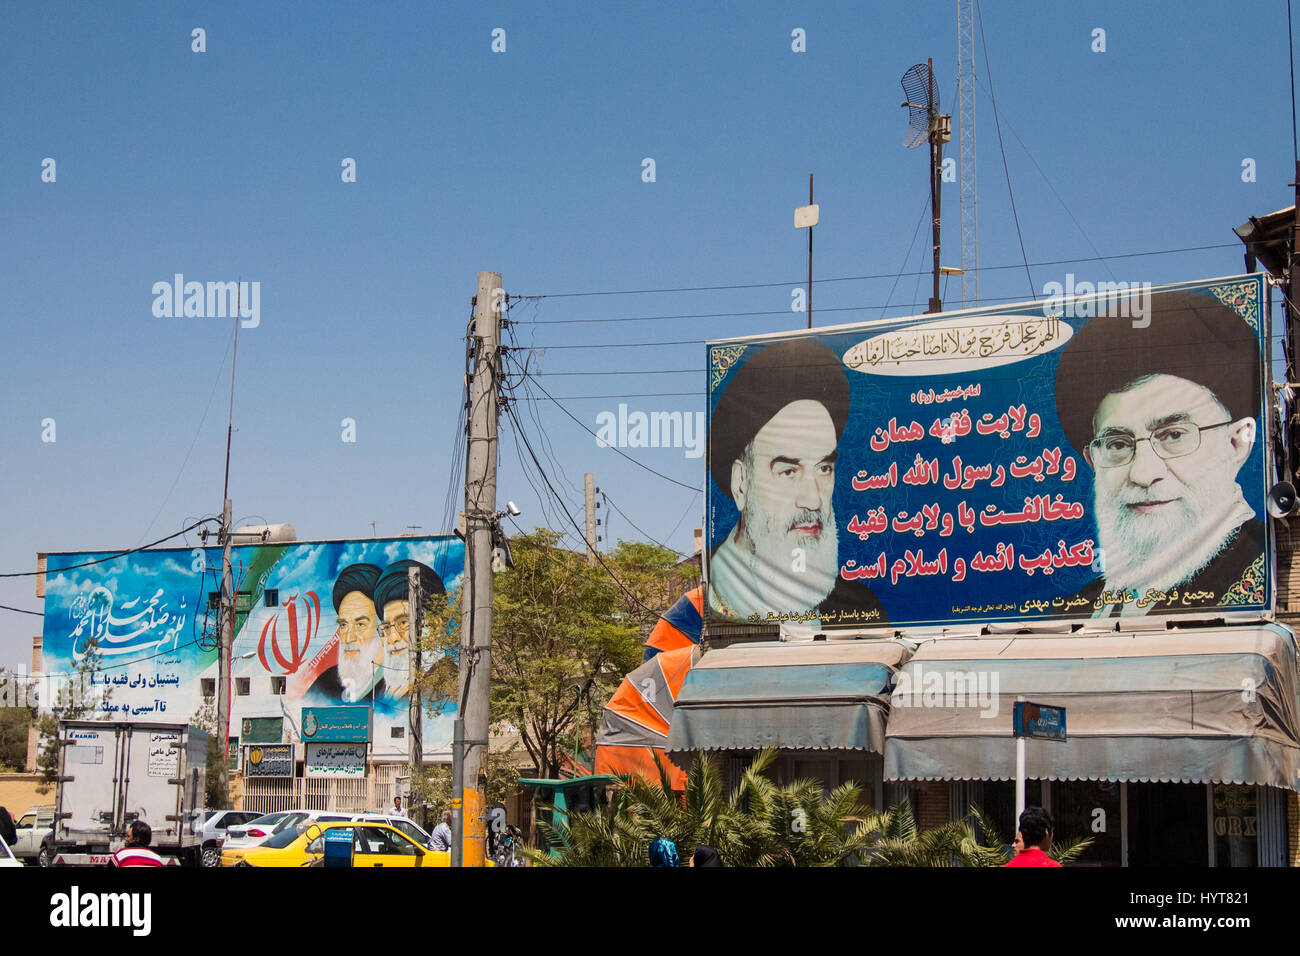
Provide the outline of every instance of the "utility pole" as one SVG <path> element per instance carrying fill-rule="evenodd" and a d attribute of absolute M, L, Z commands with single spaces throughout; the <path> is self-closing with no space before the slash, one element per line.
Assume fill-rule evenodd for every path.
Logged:
<path fill-rule="evenodd" d="M 229 474 L 233 424 L 233 406 L 238 337 L 242 308 L 242 283 L 237 280 L 237 305 L 234 318 L 234 337 L 232 353 L 232 369 L 223 491 L 223 506 L 219 542 L 222 547 L 222 576 L 220 630 L 218 653 L 217 726 L 220 737 L 219 742 L 223 756 L 220 762 L 218 795 L 223 805 L 228 802 L 229 786 L 228 746 L 230 721 L 231 683 L 231 655 L 233 643 L 236 612 L 231 550 L 232 528 L 232 507 L 229 495 Z"/>
<path fill-rule="evenodd" d="M 422 597 L 418 568 L 413 566 L 408 569 L 408 605 L 409 611 L 408 660 L 410 664 L 410 689 L 408 693 L 409 709 L 409 761 L 413 775 L 423 764 L 422 721 L 422 704 L 419 679 L 423 676 L 421 644 L 423 625 Z"/>
<path fill-rule="evenodd" d="M 453 750 L 453 817 L 452 866 L 481 866 L 485 864 L 486 834 L 480 776 L 485 769 L 488 749 L 493 585 L 492 556 L 496 511 L 497 429 L 500 374 L 499 331 L 503 298 L 500 273 L 479 272 L 474 319 L 468 338 L 473 361 L 473 377 L 470 393 L 469 433 L 466 461 L 466 578 L 460 634 L 460 709 L 455 720 Z"/>
<path fill-rule="evenodd" d="M 1300 160 L 1295 163 L 1295 178 L 1292 185 L 1295 190 L 1296 213 L 1291 244 L 1289 268 L 1285 290 L 1287 323 L 1286 328 L 1290 354 L 1285 370 L 1287 383 L 1295 381 L 1296 368 L 1300 358 L 1300 319 L 1294 304 L 1300 292 Z M 1296 397 L 1292 393 L 1285 404 L 1287 419 L 1284 425 L 1286 459 L 1288 474 L 1286 480 L 1291 481 L 1298 470 L 1297 458 L 1300 453 L 1300 429 L 1297 425 Z"/>
<path fill-rule="evenodd" d="M 597 520 L 595 514 L 596 505 L 595 498 L 594 477 L 592 473 L 584 474 L 585 512 L 586 521 L 585 526 L 587 564 L 593 567 L 596 563 L 596 549 L 597 537 L 596 530 Z"/>

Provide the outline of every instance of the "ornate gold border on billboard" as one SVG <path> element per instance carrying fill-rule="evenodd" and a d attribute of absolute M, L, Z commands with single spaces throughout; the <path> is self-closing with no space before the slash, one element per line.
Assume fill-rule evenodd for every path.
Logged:
<path fill-rule="evenodd" d="M 1266 579 L 1264 567 L 1265 555 L 1261 554 L 1248 566 L 1241 579 L 1226 592 L 1220 601 L 1221 606 L 1260 605 L 1265 602 L 1266 590 Z"/>
<path fill-rule="evenodd" d="M 710 351 L 711 362 L 710 377 L 710 390 L 715 389 L 745 351 L 747 346 L 743 345 L 719 346 L 713 346 Z"/>
<path fill-rule="evenodd" d="M 1258 285 L 1254 280 L 1219 286 L 1212 286 L 1208 289 L 1220 302 L 1236 311 L 1251 327 L 1259 335 L 1259 321 Z"/>

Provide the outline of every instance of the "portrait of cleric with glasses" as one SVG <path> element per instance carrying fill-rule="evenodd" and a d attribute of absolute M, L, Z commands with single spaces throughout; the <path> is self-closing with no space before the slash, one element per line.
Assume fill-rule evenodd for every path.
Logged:
<path fill-rule="evenodd" d="M 1078 594 L 1093 601 L 1093 617 L 1145 614 L 1216 604 L 1255 569 L 1264 552 L 1264 525 L 1244 496 L 1237 476 L 1256 442 L 1261 396 L 1260 347 L 1253 329 L 1233 310 L 1210 296 L 1172 292 L 1152 295 L 1144 327 L 1135 327 L 1132 319 L 1101 313 L 1075 333 L 1062 351 L 1055 382 L 1057 410 L 1065 436 L 1083 456 L 1092 470 L 1099 576 Z"/>

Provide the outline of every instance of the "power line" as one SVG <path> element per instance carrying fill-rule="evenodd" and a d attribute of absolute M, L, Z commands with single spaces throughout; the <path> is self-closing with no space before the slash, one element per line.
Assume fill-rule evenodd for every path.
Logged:
<path fill-rule="evenodd" d="M 630 526 L 648 540 L 680 557 L 686 557 L 686 554 L 657 539 L 636 525 L 628 515 L 620 509 L 617 505 L 606 493 L 602 492 L 602 496 L 607 503 L 620 515 L 628 522 Z"/>
<path fill-rule="evenodd" d="M 10 578 L 36 576 L 43 573 L 48 575 L 107 562 L 123 556 L 138 552 L 181 536 L 200 526 L 218 519 L 209 517 L 202 519 L 179 532 L 142 546 L 111 554 L 103 558 L 63 567 L 55 568 L 48 568 L 43 572 L 38 571 L 5 573 L 0 574 L 0 578 Z"/>
<path fill-rule="evenodd" d="M 583 297 L 733 290 L 762 288 L 789 287 L 807 284 L 806 277 L 792 281 L 649 289 L 611 290 L 581 292 L 549 293 L 511 297 L 523 300 L 537 300 L 549 298 Z M 1028 264 L 1032 267 L 1075 264 L 1088 262 L 1165 255 L 1239 247 L 1238 243 L 1217 243 L 1205 245 L 1110 255 L 1039 261 Z M 815 280 L 815 284 L 822 283 L 892 279 L 903 276 L 918 275 L 930 275 L 929 270 L 913 273 L 887 273 L 858 276 L 831 277 Z M 1025 262 L 1011 264 L 978 267 L 978 271 L 985 272 L 1023 269 Z"/>
<path fill-rule="evenodd" d="M 0 609 L 37 616 L 44 616 L 44 612 L 25 609 L 4 605 L 0 605 Z"/>
<path fill-rule="evenodd" d="M 702 493 L 703 489 L 685 483 L 664 474 L 627 455 L 615 446 L 605 445 L 637 466 L 665 480 L 698 493 Z M 571 419 L 599 441 L 599 437 L 557 400 L 539 383 L 534 382 L 536 386 L 553 403 Z M 579 538 L 585 537 L 579 531 Z M 511 413 L 511 418 L 517 421 Z"/>

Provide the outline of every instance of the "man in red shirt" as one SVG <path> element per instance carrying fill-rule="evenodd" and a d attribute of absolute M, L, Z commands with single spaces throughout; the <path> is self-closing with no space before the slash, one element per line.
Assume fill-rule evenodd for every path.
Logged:
<path fill-rule="evenodd" d="M 1023 846 L 1015 857 L 1004 866 L 1009 867 L 1060 867 L 1060 864 L 1050 858 L 1046 852 L 1051 846 L 1053 834 L 1053 822 L 1047 811 L 1040 807 L 1027 807 L 1021 814 L 1019 823 L 1018 842 L 1023 840 Z"/>
<path fill-rule="evenodd" d="M 129 825 L 124 847 L 112 855 L 108 865 L 118 867 L 145 866 L 165 866 L 162 858 L 148 848 L 152 837 L 152 830 L 146 822 L 137 820 Z"/>

